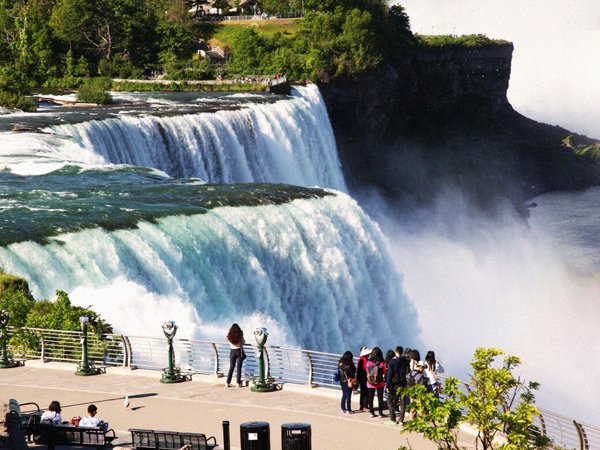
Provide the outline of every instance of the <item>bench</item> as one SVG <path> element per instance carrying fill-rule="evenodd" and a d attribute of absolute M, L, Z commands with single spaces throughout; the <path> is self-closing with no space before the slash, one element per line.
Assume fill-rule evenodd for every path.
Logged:
<path fill-rule="evenodd" d="M 132 448 L 140 450 L 147 449 L 147 450 L 166 449 L 180 449 L 185 446 L 188 450 L 209 450 L 214 449 L 217 445 L 215 437 L 212 436 L 207 438 L 203 433 L 191 433 L 142 429 L 129 429 L 132 437 Z"/>
<path fill-rule="evenodd" d="M 112 441 L 118 438 L 113 429 L 105 430 L 98 427 L 78 427 L 70 425 L 55 425 L 37 424 L 34 429 L 34 443 L 47 445 L 48 450 L 54 450 L 55 446 L 60 445 L 71 446 L 94 447 L 100 449 L 108 446 L 112 446 Z"/>
<path fill-rule="evenodd" d="M 37 403 L 33 402 L 20 403 L 14 399 L 9 399 L 9 408 L 7 422 L 11 422 L 18 425 L 29 441 L 33 433 L 33 425 L 37 419 L 38 423 L 43 412 Z M 26 405 L 28 409 L 23 409 Z"/>

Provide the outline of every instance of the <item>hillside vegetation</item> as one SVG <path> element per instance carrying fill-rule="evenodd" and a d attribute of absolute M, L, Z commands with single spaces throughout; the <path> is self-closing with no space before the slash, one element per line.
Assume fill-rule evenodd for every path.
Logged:
<path fill-rule="evenodd" d="M 0 87 L 2 104 L 20 103 L 19 95 L 34 87 L 78 88 L 88 77 L 141 78 L 146 74 L 166 71 L 169 78 L 189 77 L 190 72 L 202 79 L 215 77 L 215 68 L 197 59 L 201 40 L 222 45 L 231 51 L 231 58 L 226 66 L 219 68 L 219 75 L 284 73 L 293 79 L 318 81 L 351 76 L 375 68 L 386 60 L 401 58 L 402 51 L 413 39 L 407 16 L 400 5 L 388 7 L 384 0 L 307 0 L 302 3 L 304 18 L 293 21 L 267 20 L 224 25 L 216 22 L 205 22 L 194 18 L 190 8 L 195 3 L 182 0 L 148 0 L 144 2 L 127 0 L 0 0 Z M 263 11 L 277 13 L 283 2 L 264 2 Z M 285 2 L 288 11 L 299 6 Z"/>
<path fill-rule="evenodd" d="M 207 1 L 191 0 L 84 0 L 0 0 L 0 105 L 30 110 L 35 106 L 22 95 L 34 87 L 79 88 L 90 77 L 136 79 L 163 73 L 168 80 L 199 80 L 282 73 L 292 80 L 314 82 L 354 78 L 360 74 L 374 70 L 384 64 L 400 65 L 407 60 L 414 45 L 477 45 L 497 42 L 480 35 L 457 38 L 451 37 L 414 37 L 410 30 L 409 19 L 401 5 L 388 6 L 386 0 L 306 0 L 264 1 L 261 13 L 274 14 L 304 11 L 303 17 L 298 19 L 276 19 L 244 21 L 201 21 L 194 11 Z M 228 57 L 226 64 L 217 66 L 200 57 L 204 42 L 224 49 Z M 213 0 L 212 6 L 228 11 L 228 3 L 223 0 Z M 88 93 L 87 98 L 109 101 L 102 93 Z"/>

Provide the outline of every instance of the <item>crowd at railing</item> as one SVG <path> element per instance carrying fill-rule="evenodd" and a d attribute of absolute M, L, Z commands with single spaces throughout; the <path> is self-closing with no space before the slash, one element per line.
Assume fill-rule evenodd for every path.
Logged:
<path fill-rule="evenodd" d="M 337 366 L 340 355 L 303 349 L 286 348 L 266 345 L 264 349 L 265 369 L 269 377 L 279 384 L 287 383 L 340 390 L 340 384 L 332 380 L 332 372 Z M 118 335 L 106 335 L 98 336 L 90 334 L 88 338 L 88 357 L 93 364 L 109 367 L 120 367 L 132 369 L 163 370 L 167 360 L 168 345 L 165 338 Z M 82 359 L 81 332 L 28 328 L 18 328 L 8 327 L 8 337 L 19 335 L 29 343 L 27 347 L 13 343 L 10 349 L 15 357 L 77 364 Z M 177 363 L 183 373 L 213 375 L 219 377 L 224 376 L 228 369 L 230 348 L 229 343 L 186 339 L 173 339 L 173 345 Z M 554 444 L 562 448 L 587 450 L 600 449 L 600 428 L 577 421 L 543 409 L 535 422 L 536 430 L 550 437 Z M 256 345 L 244 344 L 244 350 L 247 356 L 243 366 L 245 379 L 252 379 L 258 372 L 259 363 Z M 463 383 L 463 388 L 468 389 L 468 384 Z"/>

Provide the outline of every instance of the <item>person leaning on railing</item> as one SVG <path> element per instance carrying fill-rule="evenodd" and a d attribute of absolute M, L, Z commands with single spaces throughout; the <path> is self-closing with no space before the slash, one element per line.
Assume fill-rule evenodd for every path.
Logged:
<path fill-rule="evenodd" d="M 237 366 L 237 376 L 236 380 L 239 387 L 243 387 L 241 382 L 242 364 L 246 356 L 243 350 L 244 341 L 243 332 L 237 323 L 234 323 L 228 332 L 227 339 L 230 345 L 230 366 L 225 387 L 231 387 L 231 381 L 235 367 Z"/>

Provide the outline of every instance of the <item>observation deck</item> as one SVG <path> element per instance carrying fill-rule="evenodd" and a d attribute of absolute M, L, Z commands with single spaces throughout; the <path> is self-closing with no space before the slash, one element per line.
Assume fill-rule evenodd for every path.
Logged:
<path fill-rule="evenodd" d="M 435 450 L 435 445 L 418 435 L 402 435 L 398 427 L 384 424 L 386 419 L 372 419 L 367 412 L 350 415 L 340 413 L 340 392 L 321 388 L 310 388 L 285 384 L 282 390 L 266 393 L 251 392 L 249 387 L 225 387 L 224 378 L 217 378 L 211 375 L 195 375 L 190 383 L 160 384 L 160 372 L 142 369 L 132 370 L 110 366 L 105 374 L 89 377 L 75 376 L 74 364 L 29 360 L 24 367 L 2 371 L 0 379 L 0 398 L 5 401 L 12 397 L 23 403 L 33 401 L 45 409 L 53 399 L 61 403 L 63 421 L 77 415 L 84 416 L 88 404 L 93 403 L 98 406 L 98 417 L 108 422 L 118 436 L 114 447 L 131 447 L 129 428 L 154 429 L 185 432 L 199 432 L 214 436 L 223 449 L 222 420 L 229 420 L 232 449 L 240 449 L 240 424 L 245 422 L 264 421 L 270 424 L 271 449 L 281 449 L 281 424 L 299 422 L 310 423 L 312 430 L 312 448 L 319 450 L 395 450 L 409 442 L 412 450 Z M 354 396 L 353 407 L 357 409 L 358 396 Z M 125 395 L 129 397 L 129 407 L 124 406 Z"/>
<path fill-rule="evenodd" d="M 371 418 L 369 412 L 358 412 L 358 392 L 352 395 L 353 414 L 342 414 L 340 410 L 341 390 L 339 384 L 331 380 L 340 355 L 309 350 L 264 346 L 265 374 L 283 388 L 272 392 L 252 392 L 249 387 L 225 387 L 225 374 L 229 366 L 229 343 L 173 338 L 175 364 L 190 381 L 181 383 L 161 383 L 161 374 L 167 363 L 168 346 L 165 338 L 116 335 L 88 335 L 89 363 L 105 368 L 106 372 L 95 376 L 76 376 L 76 369 L 82 358 L 81 332 L 7 327 L 9 338 L 23 332 L 31 339 L 37 336 L 39 344 L 27 350 L 12 348 L 14 356 L 26 360 L 25 366 L 2 370 L 0 378 L 0 402 L 13 398 L 21 403 L 35 402 L 43 409 L 53 400 L 58 400 L 63 408 L 63 421 L 77 415 L 84 415 L 88 404 L 93 403 L 99 407 L 98 417 L 108 422 L 118 435 L 116 446 L 131 447 L 131 438 L 128 429 L 137 428 L 202 433 L 215 436 L 218 443 L 223 444 L 222 421 L 230 421 L 231 449 L 240 449 L 240 423 L 261 421 L 269 423 L 272 449 L 281 448 L 281 425 L 288 423 L 310 423 L 312 430 L 313 449 L 396 450 L 403 446 L 416 450 L 433 450 L 437 447 L 419 434 L 401 434 L 399 426 L 387 424 L 385 418 Z M 559 447 L 585 450 L 600 450 L 600 429 L 542 409 L 540 414 L 533 425 Z M 250 380 L 260 372 L 257 346 L 247 344 L 243 347 L 247 357 L 243 365 L 243 379 Z M 474 448 L 474 430 L 462 426 L 459 435 L 459 446 L 469 449 Z M 126 395 L 130 403 L 129 407 L 123 406 Z"/>

